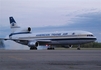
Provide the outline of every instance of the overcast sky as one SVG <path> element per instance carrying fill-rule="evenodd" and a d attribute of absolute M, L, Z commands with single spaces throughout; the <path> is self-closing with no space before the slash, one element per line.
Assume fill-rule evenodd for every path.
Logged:
<path fill-rule="evenodd" d="M 37 31 L 46 30 L 50 29 L 50 30 L 54 29 L 53 30 L 57 29 L 55 30 L 85 30 L 90 31 L 96 35 L 97 35 L 97 37 L 101 42 L 101 37 L 100 39 L 101 33 L 101 0 L 0 0 L 0 28 L 5 27 L 9 27 L 9 19 L 7 19 L 11 16 L 13 16 L 18 24 L 24 27 L 30 26 L 34 28 L 38 28 Z M 0 29 L 0 32 L 5 32 L 4 34 L 6 34 L 6 30 L 8 28 L 3 28 L 5 29 Z M 42 28 L 45 27 L 44 29 Z"/>
<path fill-rule="evenodd" d="M 37 27 L 52 26 L 56 26 L 67 25 L 72 24 L 72 19 L 77 18 L 75 17 L 79 14 L 87 13 L 96 12 L 100 12 L 101 10 L 101 0 L 0 0 L 0 25 L 3 26 L 9 26 L 8 18 L 9 16 L 13 16 L 16 20 L 17 23 L 19 23 L 19 25 L 28 26 Z"/>

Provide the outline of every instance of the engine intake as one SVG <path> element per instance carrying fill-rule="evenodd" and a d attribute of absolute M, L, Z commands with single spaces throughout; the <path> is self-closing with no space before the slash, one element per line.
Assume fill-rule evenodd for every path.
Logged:
<path fill-rule="evenodd" d="M 29 26 L 27 30 L 30 32 L 31 30 L 31 28 Z"/>
<path fill-rule="evenodd" d="M 22 32 L 31 32 L 31 28 L 29 27 L 21 29 Z"/>
<path fill-rule="evenodd" d="M 38 45 L 39 45 L 37 41 L 29 41 L 28 46 L 31 47 L 38 47 Z"/>

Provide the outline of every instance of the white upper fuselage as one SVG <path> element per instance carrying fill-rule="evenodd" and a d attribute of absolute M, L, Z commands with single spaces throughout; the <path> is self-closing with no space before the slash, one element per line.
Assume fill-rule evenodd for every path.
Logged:
<path fill-rule="evenodd" d="M 50 41 L 54 43 L 52 44 L 76 44 L 80 43 L 80 44 L 94 41 L 96 40 L 96 38 L 91 32 L 85 31 L 55 31 L 57 32 L 52 32 L 38 33 L 29 33 L 25 34 L 20 32 L 21 33 L 16 33 L 12 34 L 12 40 L 13 38 L 16 39 L 14 38 L 21 40 L 31 40 L 40 41 L 38 40 L 45 41 Z"/>
<path fill-rule="evenodd" d="M 51 38 L 56 37 L 54 38 L 60 37 L 58 38 L 64 37 L 73 38 L 77 37 L 82 38 L 95 38 L 93 34 L 91 32 L 85 31 L 58 31 L 54 32 L 50 32 L 36 33 L 29 33 L 17 32 L 16 34 L 16 32 L 12 34 L 12 38 L 16 39 L 14 38 L 22 39 L 26 39 L 26 38 L 30 39 L 34 38 L 35 39 L 46 38 L 44 39 L 49 38 Z"/>

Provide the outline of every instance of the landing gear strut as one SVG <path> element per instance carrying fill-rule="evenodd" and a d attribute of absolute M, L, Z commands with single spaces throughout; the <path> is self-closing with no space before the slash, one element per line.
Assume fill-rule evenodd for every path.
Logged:
<path fill-rule="evenodd" d="M 77 50 L 80 50 L 80 45 L 78 45 Z"/>

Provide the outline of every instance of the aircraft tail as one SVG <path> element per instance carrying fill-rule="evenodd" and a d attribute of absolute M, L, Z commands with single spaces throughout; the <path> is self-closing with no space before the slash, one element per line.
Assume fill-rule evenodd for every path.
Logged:
<path fill-rule="evenodd" d="M 10 22 L 11 26 L 11 28 L 20 28 L 20 25 L 19 27 L 13 17 L 9 17 Z"/>
<path fill-rule="evenodd" d="M 13 17 L 9 17 L 10 25 L 11 25 L 12 33 L 13 33 L 19 28 L 21 27 L 19 26 L 18 26 L 16 22 Z"/>

